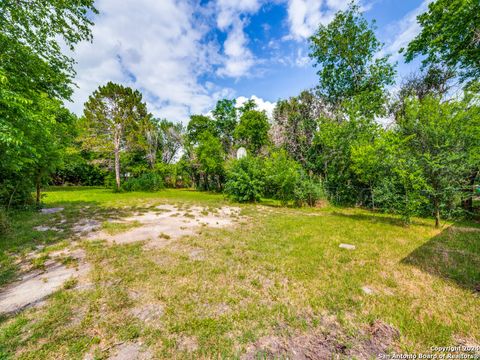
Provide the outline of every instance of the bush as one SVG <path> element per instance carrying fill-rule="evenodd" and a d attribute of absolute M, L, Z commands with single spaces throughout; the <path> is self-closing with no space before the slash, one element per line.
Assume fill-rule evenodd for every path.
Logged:
<path fill-rule="evenodd" d="M 258 158 L 245 157 L 239 160 L 234 160 L 227 169 L 227 180 L 225 186 L 225 193 L 234 200 L 241 202 L 256 202 L 260 200 L 263 195 L 263 192 L 265 184 L 263 179 L 264 175 L 261 162 Z"/>
<path fill-rule="evenodd" d="M 324 196 L 322 184 L 317 180 L 305 177 L 296 184 L 294 191 L 294 197 L 295 205 L 300 207 L 306 205 L 311 206 L 315 206 L 318 200 L 319 200 Z"/>
<path fill-rule="evenodd" d="M 163 181 L 162 176 L 156 173 L 152 172 L 148 172 L 143 174 L 138 177 L 129 179 L 123 183 L 122 188 L 125 191 L 158 191 L 164 188 L 164 184 Z"/>
<path fill-rule="evenodd" d="M 10 229 L 10 222 L 6 212 L 3 208 L 0 207 L 0 235 L 5 235 Z"/>
<path fill-rule="evenodd" d="M 295 161 L 288 156 L 284 150 L 272 153 L 271 157 L 265 162 L 266 180 L 266 195 L 275 199 L 280 200 L 282 204 L 286 204 L 290 201 L 295 199 L 294 191 L 297 185 L 301 180 L 301 166 Z"/>

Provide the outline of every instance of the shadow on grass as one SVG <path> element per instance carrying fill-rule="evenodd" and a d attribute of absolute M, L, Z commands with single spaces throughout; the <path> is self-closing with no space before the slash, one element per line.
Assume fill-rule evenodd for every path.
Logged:
<path fill-rule="evenodd" d="M 453 225 L 446 229 L 423 245 L 419 247 L 402 260 L 402 263 L 414 266 L 430 274 L 437 276 L 454 283 L 459 287 L 473 291 L 480 292 L 480 229 Z"/>
<path fill-rule="evenodd" d="M 352 220 L 361 221 L 367 221 L 373 223 L 377 223 L 402 227 L 406 227 L 405 223 L 398 217 L 391 215 L 380 213 L 365 214 L 353 213 L 355 214 L 349 213 L 345 213 L 336 211 L 332 211 L 332 215 L 340 217 L 348 218 Z M 413 225 L 425 225 L 424 223 L 414 220 L 410 223 Z"/>

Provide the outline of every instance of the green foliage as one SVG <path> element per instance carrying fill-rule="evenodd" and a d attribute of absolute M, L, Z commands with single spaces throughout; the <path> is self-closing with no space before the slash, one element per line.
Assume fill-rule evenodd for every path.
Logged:
<path fill-rule="evenodd" d="M 158 191 L 164 189 L 164 184 L 162 176 L 160 174 L 153 172 L 147 172 L 135 178 L 131 178 L 124 182 L 122 186 L 122 190 L 127 191 Z"/>
<path fill-rule="evenodd" d="M 251 154 L 257 155 L 263 147 L 269 143 L 268 133 L 270 126 L 267 115 L 263 112 L 255 110 L 249 110 L 242 113 L 240 121 L 235 130 L 235 138 L 251 152 Z"/>
<path fill-rule="evenodd" d="M 215 107 L 212 112 L 215 122 L 224 150 L 227 154 L 231 152 L 234 139 L 234 132 L 237 125 L 237 117 L 236 100 L 221 99 L 223 100 L 218 101 Z"/>
<path fill-rule="evenodd" d="M 107 173 L 107 170 L 103 169 L 98 163 L 100 159 L 95 159 L 92 153 L 84 152 L 79 151 L 76 147 L 70 147 L 66 149 L 61 166 L 57 169 L 51 181 L 56 185 L 62 185 L 67 184 L 89 186 L 100 186 L 104 184 Z"/>
<path fill-rule="evenodd" d="M 245 157 L 238 160 L 233 160 L 229 165 L 227 169 L 227 174 L 225 188 L 225 193 L 234 200 L 240 202 L 256 202 L 260 200 L 264 193 L 264 189 L 265 185 L 264 180 L 263 162 L 259 158 L 249 157 Z"/>
<path fill-rule="evenodd" d="M 394 68 L 388 61 L 388 57 L 376 57 L 382 46 L 374 34 L 374 29 L 363 17 L 358 6 L 353 4 L 345 11 L 339 11 L 328 25 L 320 25 L 317 31 L 310 39 L 310 56 L 314 61 L 316 66 L 320 67 L 319 73 L 320 83 L 317 89 L 319 93 L 333 109 L 337 110 L 346 106 L 351 108 L 353 103 L 358 113 L 372 118 L 384 113 L 385 93 L 385 87 L 393 83 L 395 73 Z"/>
<path fill-rule="evenodd" d="M 224 171 L 223 164 L 224 160 L 222 144 L 218 138 L 207 131 L 200 135 L 198 141 L 198 145 L 195 149 L 195 153 L 198 164 L 198 169 L 203 180 L 201 187 L 208 190 L 215 188 L 220 191 L 221 187 L 221 181 L 220 177 L 223 176 Z"/>
<path fill-rule="evenodd" d="M 425 182 L 417 163 L 410 153 L 407 146 L 409 139 L 401 137 L 398 132 L 390 131 L 381 131 L 372 143 L 359 144 L 351 148 L 352 169 L 360 181 L 368 185 L 369 197 L 365 205 L 388 212 L 400 214 L 404 222 L 408 224 L 412 216 L 421 214 L 421 209 L 427 200 L 424 194 Z"/>
<path fill-rule="evenodd" d="M 192 115 L 189 122 L 187 126 L 186 135 L 186 139 L 188 144 L 192 145 L 198 143 L 202 134 L 207 132 L 213 135 L 218 135 L 217 129 L 214 121 L 210 117 L 202 115 Z"/>
<path fill-rule="evenodd" d="M 480 17 L 480 2 L 476 0 L 437 0 L 429 4 L 428 11 L 418 16 L 417 19 L 421 27 L 420 33 L 409 43 L 405 55 L 407 62 L 411 61 L 416 57 L 420 55 L 424 57 L 423 62 L 424 67 L 443 64 L 452 69 L 457 69 L 463 79 L 478 79 L 480 75 L 480 43 L 479 39 Z"/>
<path fill-rule="evenodd" d="M 82 41 L 92 39 L 91 32 L 92 21 L 90 13 L 96 13 L 93 0 L 68 1 L 56 0 L 45 1 L 41 0 L 20 1 L 14 0 L 1 0 L 0 5 L 0 28 L 3 35 L 21 44 L 27 45 L 36 56 L 45 60 L 53 70 L 69 76 L 74 75 L 73 60 L 61 52 L 62 47 L 60 39 L 73 51 L 74 45 Z M 17 59 L 21 60 L 20 53 Z"/>
<path fill-rule="evenodd" d="M 324 197 L 323 187 L 319 179 L 315 179 L 309 178 L 304 173 L 301 178 L 295 185 L 294 192 L 293 196 L 295 205 L 300 207 L 306 205 L 310 206 L 312 207 L 316 205 L 318 201 Z"/>
<path fill-rule="evenodd" d="M 397 130 L 401 136 L 409 139 L 407 143 L 409 155 L 415 159 L 419 167 L 426 186 L 424 190 L 430 200 L 431 210 L 436 219 L 436 223 L 438 227 L 441 213 L 448 214 L 454 207 L 468 181 L 469 175 L 479 169 L 478 154 L 480 147 L 480 109 L 476 99 L 470 99 L 466 95 L 463 101 L 440 102 L 438 98 L 428 96 L 422 100 L 411 98 L 407 100 L 405 115 L 397 124 Z"/>
<path fill-rule="evenodd" d="M 352 156 L 351 152 L 353 148 L 362 144 L 370 144 L 376 136 L 380 126 L 370 119 L 351 117 L 350 121 L 344 121 L 340 122 L 326 117 L 319 118 L 319 130 L 315 137 L 312 152 L 315 160 L 314 167 L 315 173 L 322 177 L 327 195 L 332 202 L 339 204 L 346 204 L 351 205 L 362 203 L 369 186 L 367 181 L 357 176 L 352 166 Z"/>
<path fill-rule="evenodd" d="M 84 149 L 106 154 L 110 157 L 114 157 L 117 190 L 120 189 L 120 154 L 129 150 L 141 148 L 143 134 L 141 125 L 145 122 L 148 117 L 146 106 L 139 91 L 110 82 L 104 86 L 100 86 L 89 98 L 85 105 L 81 138 Z"/>
<path fill-rule="evenodd" d="M 272 152 L 272 154 L 265 160 L 266 188 L 266 196 L 279 200 L 284 204 L 286 204 L 290 201 L 295 199 L 295 189 L 301 178 L 301 168 L 299 164 L 289 157 L 287 153 L 283 150 Z"/>
<path fill-rule="evenodd" d="M 0 207 L 0 235 L 6 235 L 10 230 L 11 226 L 9 218 L 4 208 Z"/>

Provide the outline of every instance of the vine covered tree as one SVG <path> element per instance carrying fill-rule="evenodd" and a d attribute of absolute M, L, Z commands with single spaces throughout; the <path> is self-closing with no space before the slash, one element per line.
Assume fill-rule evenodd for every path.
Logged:
<path fill-rule="evenodd" d="M 148 116 L 145 103 L 143 102 L 141 93 L 128 87 L 110 82 L 104 86 L 100 86 L 89 98 L 85 106 L 84 112 L 83 127 L 84 132 L 82 138 L 84 148 L 100 152 L 113 153 L 114 157 L 114 162 L 116 186 L 117 190 L 120 190 L 120 153 L 130 148 L 138 146 L 142 136 L 141 132 L 142 128 L 141 125 Z"/>

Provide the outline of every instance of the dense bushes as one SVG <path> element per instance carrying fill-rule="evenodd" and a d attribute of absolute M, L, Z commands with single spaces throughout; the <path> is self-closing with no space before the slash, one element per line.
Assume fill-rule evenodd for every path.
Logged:
<path fill-rule="evenodd" d="M 319 200 L 324 197 L 324 193 L 322 185 L 319 179 L 312 179 L 304 176 L 301 180 L 297 182 L 293 192 L 294 201 L 296 206 L 302 206 L 307 205 L 312 207 L 316 205 Z"/>
<path fill-rule="evenodd" d="M 233 161 L 227 171 L 227 181 L 225 185 L 225 193 L 227 194 L 233 199 L 240 202 L 255 202 L 260 200 L 263 195 L 265 186 L 264 177 L 264 173 L 260 159 L 254 158 L 246 157 L 242 159 Z"/>
<path fill-rule="evenodd" d="M 5 235 L 10 229 L 10 222 L 6 212 L 1 206 L 0 209 L 0 235 Z"/>
<path fill-rule="evenodd" d="M 313 207 L 323 194 L 321 184 L 319 180 L 308 177 L 298 163 L 293 160 L 283 151 L 275 151 L 268 158 L 264 159 L 257 157 L 247 157 L 240 160 L 234 160 L 227 169 L 227 179 L 225 187 L 225 193 L 234 200 L 241 202 L 254 202 L 259 201 L 262 197 L 266 197 L 278 200 L 284 205 L 293 202 L 294 205 L 299 206 L 307 205 Z"/>
<path fill-rule="evenodd" d="M 124 182 L 122 186 L 122 190 L 127 191 L 156 191 L 160 190 L 164 188 L 164 184 L 162 176 L 154 172 L 147 172 L 135 178 L 131 178 Z"/>

